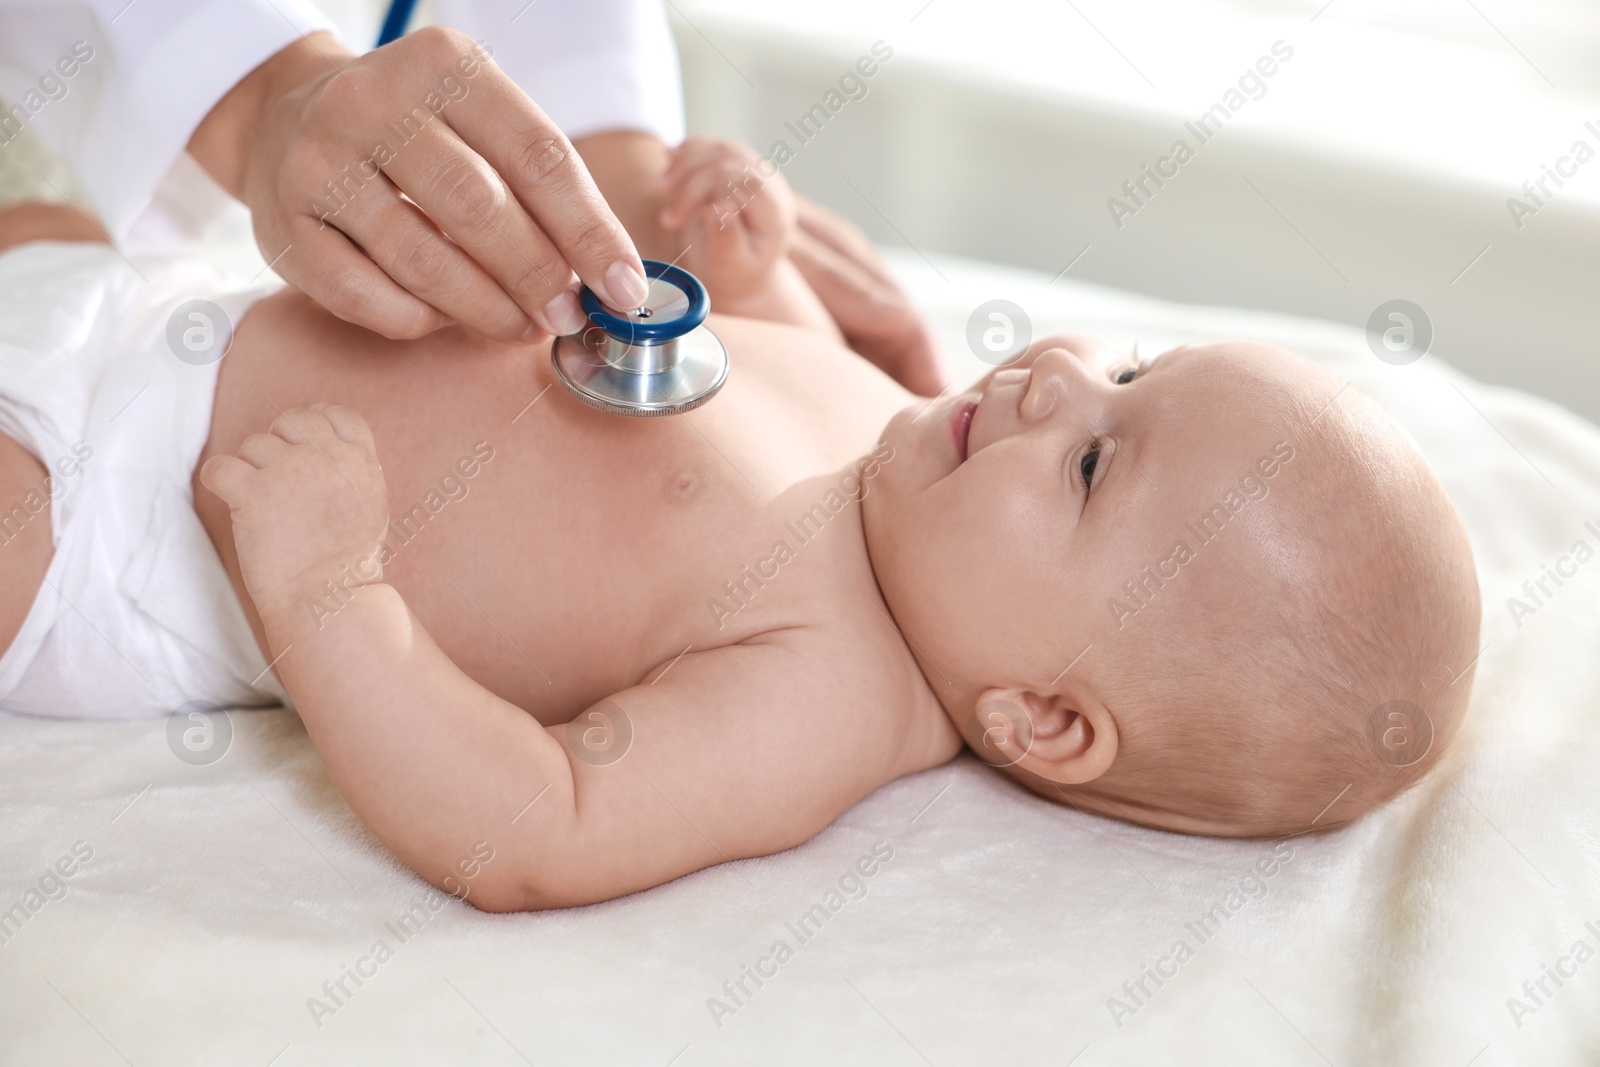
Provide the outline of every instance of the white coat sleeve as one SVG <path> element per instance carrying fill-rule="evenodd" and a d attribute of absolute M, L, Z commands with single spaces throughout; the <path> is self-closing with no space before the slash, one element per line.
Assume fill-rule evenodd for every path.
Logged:
<path fill-rule="evenodd" d="M 662 0 L 440 0 L 433 6 L 439 23 L 457 28 L 483 43 L 501 68 L 573 139 L 614 129 L 649 132 L 671 146 L 684 139 L 685 121 L 678 55 Z"/>
<path fill-rule="evenodd" d="M 235 84 L 276 52 L 310 31 L 334 28 L 310 0 L 0 0 L 0 99 L 7 108 L 0 116 L 0 151 L 26 125 L 65 164 L 114 238 L 123 238 L 206 114 Z"/>

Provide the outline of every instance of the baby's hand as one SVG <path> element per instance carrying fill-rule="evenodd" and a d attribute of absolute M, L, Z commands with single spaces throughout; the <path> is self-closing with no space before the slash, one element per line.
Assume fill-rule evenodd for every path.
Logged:
<path fill-rule="evenodd" d="M 766 285 L 776 264 L 787 255 L 796 230 L 796 206 L 792 190 L 773 166 L 770 175 L 755 152 L 741 143 L 694 136 L 673 150 L 668 168 L 659 180 L 665 206 L 658 220 L 665 229 L 682 236 L 688 247 L 679 262 L 703 280 L 715 299 L 735 300 L 751 295 Z"/>
<path fill-rule="evenodd" d="M 326 596 L 325 582 L 356 586 L 382 580 L 377 548 L 387 528 L 387 490 L 369 426 L 357 412 L 334 404 L 319 403 L 309 408 L 284 412 L 265 433 L 254 434 L 243 441 L 236 456 L 212 456 L 201 469 L 201 482 L 229 505 L 243 581 L 265 623 L 283 612 L 304 611 L 306 604 Z"/>

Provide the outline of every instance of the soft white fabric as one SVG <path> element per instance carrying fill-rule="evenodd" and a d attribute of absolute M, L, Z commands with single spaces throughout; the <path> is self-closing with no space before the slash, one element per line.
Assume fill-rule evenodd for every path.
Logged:
<path fill-rule="evenodd" d="M 311 0 L 33 0 L 0 0 L 0 97 L 9 107 L 0 141 L 8 141 L 19 121 L 30 127 L 81 183 L 91 207 L 115 238 L 126 236 L 205 115 L 237 82 L 267 58 L 305 34 L 332 26 Z"/>
<path fill-rule="evenodd" d="M 237 292 L 197 261 L 127 260 L 105 244 L 36 242 L 0 254 L 0 430 L 22 443 L 46 465 L 50 480 L 19 501 L 4 501 L 0 532 L 6 540 L 48 504 L 56 553 L 21 631 L 0 659 L 0 709 L 37 715 L 95 718 L 163 716 L 194 700 L 225 706 L 275 704 L 284 696 L 256 644 L 219 558 L 194 512 L 190 478 L 208 435 L 220 359 L 235 325 L 254 301 L 277 285 Z M 171 344 L 175 325 L 179 349 L 186 338 L 201 351 L 182 361 Z M 210 300 L 200 311 L 188 303 Z"/>
<path fill-rule="evenodd" d="M 278 1067 L 367 1064 L 1003 1064 L 1456 1065 L 1589 1064 L 1600 1058 L 1600 959 L 1561 962 L 1578 939 L 1600 950 L 1600 820 L 1596 720 L 1600 707 L 1600 561 L 1589 563 L 1517 628 L 1505 600 L 1568 550 L 1600 516 L 1600 432 L 1547 402 L 1471 383 L 1432 359 L 1403 368 L 1379 363 L 1358 331 L 1285 318 L 1184 307 L 938 259 L 939 277 L 915 255 L 896 259 L 954 351 L 977 304 L 1007 297 L 1031 311 L 1035 333 L 1072 327 L 1154 351 L 1167 342 L 1248 335 L 1302 349 L 1372 392 L 1409 426 L 1457 500 L 1474 539 L 1485 599 L 1484 649 L 1468 728 L 1441 770 L 1396 803 L 1335 834 L 1274 844 L 1179 837 L 1091 817 L 1025 793 L 970 758 L 885 786 L 808 844 L 778 856 L 715 868 L 616 902 L 556 914 L 492 917 L 452 902 L 404 942 L 386 927 L 429 891 L 365 833 L 332 788 L 297 719 L 285 712 L 234 713 L 234 748 L 214 766 L 190 767 L 169 753 L 162 723 L 89 724 L 0 719 L 0 916 L 57 861 L 74 870 L 62 899 L 43 903 L 0 948 L 0 1063 L 274 1064 Z M 837 912 L 719 1027 L 706 1004 L 789 932 L 880 841 L 894 853 Z M 1182 938 L 1195 953 L 1119 1030 L 1106 1003 Z M 306 1003 L 383 939 L 393 954 L 320 1026 Z M 1573 972 L 1519 1024 L 1506 1004 L 1544 964 Z M 1221 902 L 1221 929 L 1203 943 L 1186 925 Z M 1264 858 L 1293 850 L 1262 882 L 1246 882 Z M 1242 885 L 1266 890 L 1228 913 L 1228 893 Z"/>

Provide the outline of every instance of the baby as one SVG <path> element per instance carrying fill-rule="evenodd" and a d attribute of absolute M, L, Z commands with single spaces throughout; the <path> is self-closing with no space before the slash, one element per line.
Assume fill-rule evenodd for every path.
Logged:
<path fill-rule="evenodd" d="M 1368 398 L 1295 354 L 1245 342 L 1181 348 L 1141 361 L 1075 334 L 1048 338 L 964 392 L 921 401 L 841 345 L 812 297 L 781 266 L 795 222 L 779 177 L 731 212 L 725 184 L 691 179 L 738 163 L 725 146 L 660 177 L 625 165 L 639 212 L 682 242 L 720 310 L 708 320 L 734 362 L 726 387 L 708 406 L 678 418 L 629 420 L 590 410 L 553 383 L 548 345 L 501 345 L 456 329 L 397 343 L 343 323 L 292 289 L 258 300 L 243 319 L 217 372 L 208 428 L 166 450 L 143 507 L 186 569 L 128 569 L 46 612 L 63 589 L 58 560 L 99 494 L 129 493 L 108 427 L 160 409 L 166 374 L 101 374 L 87 441 L 96 455 L 59 506 L 31 519 L 0 556 L 0 707 L 20 688 L 82 619 L 111 644 L 189 608 L 171 603 L 184 575 L 218 566 L 203 541 L 184 543 L 170 494 L 187 492 L 238 598 L 214 610 L 224 623 L 240 605 L 256 641 L 233 670 L 268 701 L 274 673 L 295 704 L 335 786 L 371 831 L 422 877 L 455 890 L 471 864 L 470 901 L 493 912 L 558 907 L 615 898 L 730 859 L 769 854 L 804 842 L 879 785 L 950 760 L 964 743 L 1042 796 L 1153 826 L 1216 835 L 1275 835 L 1342 825 L 1406 787 L 1438 759 L 1462 717 L 1477 647 L 1478 595 L 1469 547 L 1453 508 L 1408 437 Z M 117 649 L 150 692 L 182 693 L 200 653 L 151 639 L 148 658 Z M 45 477 L 46 450 L 0 437 L 0 503 L 21 497 Z M 0 285 L 53 247 L 33 244 L 0 258 Z M 28 413 L 0 387 L 0 430 L 18 437 Z M 60 707 L 84 700 L 60 669 L 46 679 Z M 154 585 L 166 591 L 137 617 L 119 605 Z M 480 842 L 495 849 L 492 865 L 469 863 Z M 100 679 L 123 667 L 100 647 Z"/>

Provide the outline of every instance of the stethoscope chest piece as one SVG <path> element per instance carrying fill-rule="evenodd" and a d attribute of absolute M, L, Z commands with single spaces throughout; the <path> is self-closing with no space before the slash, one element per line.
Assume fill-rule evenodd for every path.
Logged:
<path fill-rule="evenodd" d="M 580 303 L 589 323 L 582 332 L 558 338 L 552 348 L 552 366 L 564 386 L 583 402 L 606 412 L 635 417 L 667 416 L 689 411 L 708 401 L 725 383 L 729 367 L 728 353 L 718 338 L 703 323 L 709 311 L 709 299 L 703 285 L 687 270 L 657 261 L 643 260 L 650 291 L 643 306 L 623 313 L 604 306 L 587 286 L 580 291 Z"/>

